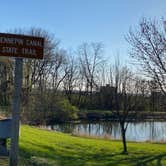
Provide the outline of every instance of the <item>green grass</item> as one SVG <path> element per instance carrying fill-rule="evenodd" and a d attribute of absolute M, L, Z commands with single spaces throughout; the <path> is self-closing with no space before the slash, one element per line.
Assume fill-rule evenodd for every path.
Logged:
<path fill-rule="evenodd" d="M 20 153 L 19 158 L 20 166 L 25 166 L 23 165 L 32 166 L 50 166 L 97 166 L 166 166 L 166 144 L 139 143 L 131 143 L 133 142 L 128 143 L 128 148 L 129 154 L 125 155 L 121 154 L 122 150 L 122 146 L 121 142 L 117 141 L 104 140 L 100 139 L 82 138 L 69 135 L 57 132 L 53 132 L 40 129 L 33 127 L 25 126 L 21 126 L 20 145 Z"/>

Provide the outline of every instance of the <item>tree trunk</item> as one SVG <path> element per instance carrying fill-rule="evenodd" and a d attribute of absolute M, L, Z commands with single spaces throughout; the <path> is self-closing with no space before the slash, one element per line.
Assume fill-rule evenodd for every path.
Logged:
<path fill-rule="evenodd" d="M 127 150 L 126 137 L 126 132 L 124 124 L 124 122 L 120 122 L 121 132 L 122 139 L 123 145 L 123 153 L 126 154 L 127 154 Z"/>

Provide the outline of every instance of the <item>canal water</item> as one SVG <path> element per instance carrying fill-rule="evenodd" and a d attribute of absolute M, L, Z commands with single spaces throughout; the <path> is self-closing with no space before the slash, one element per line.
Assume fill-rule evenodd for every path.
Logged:
<path fill-rule="evenodd" d="M 111 139 L 121 139 L 120 127 L 119 123 L 115 122 L 111 122 L 105 121 L 107 122 L 90 122 L 72 123 L 54 124 L 46 127 L 50 129 L 66 133 L 72 133 L 82 135 L 94 136 L 101 137 L 107 137 Z M 166 122 L 158 122 L 154 121 L 156 122 L 143 122 L 133 123 L 129 123 L 128 126 L 126 133 L 127 140 L 130 141 L 137 141 L 141 142 L 146 141 L 166 141 Z"/>

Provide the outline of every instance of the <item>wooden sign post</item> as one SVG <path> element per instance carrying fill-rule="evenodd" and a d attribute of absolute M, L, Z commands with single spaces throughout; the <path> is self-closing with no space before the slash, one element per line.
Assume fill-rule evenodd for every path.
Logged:
<path fill-rule="evenodd" d="M 18 156 L 19 128 L 20 112 L 21 98 L 22 79 L 22 75 L 23 58 L 30 58 L 41 59 L 43 58 L 44 42 L 44 38 L 38 37 L 21 35 L 11 34 L 0 33 L 0 56 L 16 57 L 15 64 L 15 70 L 14 91 L 13 99 L 12 112 L 12 127 L 11 140 L 10 157 L 10 161 L 9 165 L 12 166 L 17 166 L 18 164 Z"/>
<path fill-rule="evenodd" d="M 17 58 L 15 62 L 15 73 L 14 90 L 13 100 L 12 117 L 12 131 L 11 140 L 10 157 L 10 166 L 17 166 L 18 164 L 18 148 L 19 132 L 19 128 L 20 110 L 21 96 L 22 78 L 22 65 L 23 61 L 22 58 Z"/>

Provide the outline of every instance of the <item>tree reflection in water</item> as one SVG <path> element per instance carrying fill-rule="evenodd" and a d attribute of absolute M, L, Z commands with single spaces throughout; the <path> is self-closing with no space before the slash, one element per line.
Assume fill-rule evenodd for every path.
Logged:
<path fill-rule="evenodd" d="M 71 123 L 66 123 L 56 124 L 51 126 L 47 126 L 53 130 L 60 131 L 66 133 L 72 133 L 85 134 L 91 136 L 99 136 L 103 137 L 106 135 L 112 138 L 113 139 L 121 139 L 120 128 L 120 127 L 119 123 L 115 122 L 103 121 L 105 122 L 91 122 Z M 129 123 L 129 125 L 126 134 L 127 140 L 132 141 L 166 141 L 166 122 L 141 122 L 137 123 Z"/>

